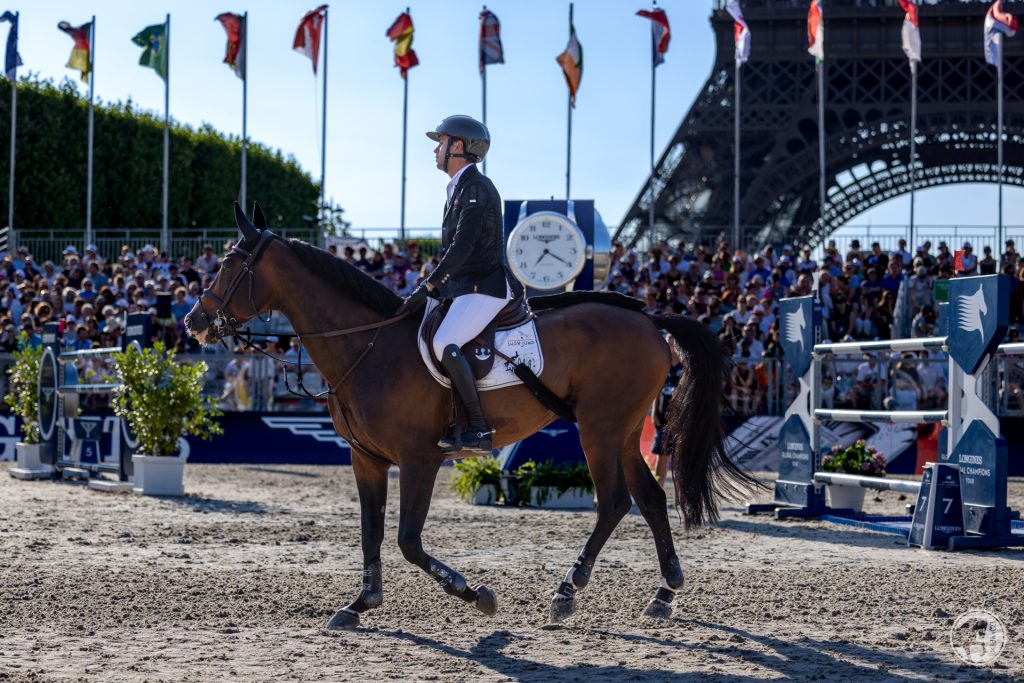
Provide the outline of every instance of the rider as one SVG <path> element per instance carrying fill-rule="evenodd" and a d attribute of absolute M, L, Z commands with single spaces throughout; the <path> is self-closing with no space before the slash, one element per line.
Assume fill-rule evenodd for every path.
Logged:
<path fill-rule="evenodd" d="M 490 146 L 489 132 L 483 124 L 468 116 L 455 114 L 444 119 L 427 137 L 438 143 L 434 150 L 437 167 L 450 177 L 442 226 L 441 260 L 429 277 L 406 298 L 396 314 L 417 308 L 429 294 L 453 301 L 433 340 L 433 352 L 450 377 L 454 388 L 466 409 L 468 426 L 461 436 L 461 449 L 484 453 L 491 453 L 493 432 L 483 413 L 472 369 L 461 351 L 462 346 L 476 337 L 522 287 L 508 269 L 503 237 L 501 199 L 491 180 L 478 171 L 475 164 L 483 159 Z M 453 454 L 461 450 L 455 436 L 446 434 L 438 443 L 445 453 Z"/>

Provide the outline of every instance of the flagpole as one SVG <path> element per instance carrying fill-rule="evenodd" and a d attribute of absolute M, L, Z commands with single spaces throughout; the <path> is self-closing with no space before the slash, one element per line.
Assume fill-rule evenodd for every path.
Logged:
<path fill-rule="evenodd" d="M 321 185 L 320 208 L 320 221 L 321 233 L 319 237 L 320 246 L 324 246 L 324 239 L 326 235 L 324 228 L 324 221 L 326 217 L 325 190 L 326 168 L 327 89 L 328 79 L 328 10 L 325 5 L 324 14 L 323 33 L 323 79 L 321 141 Z"/>
<path fill-rule="evenodd" d="M 487 124 L 487 96 L 486 65 L 481 65 L 482 93 L 482 117 L 485 128 Z M 482 162 L 483 173 L 486 175 L 487 169 L 487 162 L 485 157 Z"/>
<path fill-rule="evenodd" d="M 999 58 L 997 68 L 997 161 L 998 211 L 997 245 L 1004 246 L 1003 235 L 1003 108 L 1003 34 L 997 34 L 994 38 L 998 43 Z"/>
<path fill-rule="evenodd" d="M 569 200 L 570 196 L 571 166 L 572 128 L 572 94 L 571 88 L 567 99 L 568 109 L 567 149 L 566 182 L 566 199 Z M 569 10 L 569 29 L 570 41 L 572 36 L 573 5 L 570 1 Z"/>
<path fill-rule="evenodd" d="M 740 111 L 741 101 L 741 62 L 737 59 L 735 65 L 735 95 L 734 118 L 734 211 L 733 246 L 734 250 L 741 248 L 740 213 L 740 129 L 741 115 Z"/>
<path fill-rule="evenodd" d="M 407 124 L 408 102 L 408 74 L 409 70 L 406 70 L 403 79 L 403 115 L 402 148 L 401 189 L 400 214 L 400 241 L 404 245 L 406 237 L 405 226 L 406 173 L 407 163 Z M 411 17 L 408 6 L 404 12 Z"/>
<path fill-rule="evenodd" d="M 824 103 L 825 92 L 824 87 L 824 60 L 818 62 L 816 66 L 818 87 L 818 108 L 819 130 L 819 185 L 820 217 L 823 233 L 827 235 L 827 226 L 825 218 L 825 200 L 826 196 L 825 177 L 825 136 L 824 114 L 825 110 Z"/>
<path fill-rule="evenodd" d="M 648 216 L 649 222 L 648 233 L 653 236 L 655 207 L 655 186 L 655 145 L 654 141 L 655 131 L 656 74 L 656 65 L 655 56 L 657 48 L 654 29 L 651 33 L 652 52 L 651 57 L 651 104 L 650 127 L 650 148 L 649 152 L 650 174 L 649 187 L 650 191 Z M 657 10 L 657 2 L 652 2 L 653 9 Z"/>
<path fill-rule="evenodd" d="M 17 95 L 16 83 L 17 75 L 17 58 L 15 58 L 14 71 L 14 78 L 12 78 L 11 121 L 10 161 L 9 184 L 8 219 L 8 227 L 10 230 L 11 244 L 16 245 L 17 241 L 14 234 L 14 204 L 15 170 L 16 129 Z M 15 20 L 14 27 L 17 27 L 20 20 L 20 12 L 14 12 Z"/>
<path fill-rule="evenodd" d="M 163 159 L 162 219 L 161 242 L 161 251 L 169 251 L 168 209 L 169 201 L 169 89 L 170 67 L 170 17 L 169 12 L 166 16 L 164 43 L 163 47 L 165 51 L 165 113 Z"/>
<path fill-rule="evenodd" d="M 910 64 L 912 80 L 911 118 L 910 137 L 910 218 L 908 238 L 911 254 L 915 253 L 915 243 L 914 239 L 915 225 L 915 199 L 916 177 L 916 132 L 917 110 L 917 80 L 918 62 L 911 59 Z"/>
<path fill-rule="evenodd" d="M 85 240 L 86 246 L 93 242 L 92 220 L 93 198 L 93 170 L 94 130 L 94 92 L 95 70 L 95 36 L 96 20 L 94 14 L 90 24 L 89 54 L 90 66 L 89 78 L 90 90 L 88 125 L 87 178 L 87 196 Z"/>
<path fill-rule="evenodd" d="M 243 13 L 242 26 L 242 52 L 243 96 L 242 129 L 241 168 L 241 175 L 240 202 L 243 208 L 246 207 L 247 193 L 247 87 L 248 67 L 247 58 L 248 36 L 248 11 Z"/>

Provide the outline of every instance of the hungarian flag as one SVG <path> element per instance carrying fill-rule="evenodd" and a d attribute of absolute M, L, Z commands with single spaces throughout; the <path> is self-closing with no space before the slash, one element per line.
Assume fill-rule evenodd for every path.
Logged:
<path fill-rule="evenodd" d="M 577 38 L 574 26 L 570 22 L 570 37 L 565 51 L 555 59 L 562 67 L 569 90 L 571 107 L 575 108 L 575 97 L 582 79 L 583 67 L 583 49 Z"/>
<path fill-rule="evenodd" d="M 652 65 L 656 67 L 664 62 L 664 56 L 668 48 L 671 36 L 669 22 L 666 13 L 662 10 L 657 8 L 652 10 L 639 10 L 636 15 L 652 20 L 652 43 L 653 47 L 652 56 Z"/>
<path fill-rule="evenodd" d="M 482 74 L 485 66 L 491 64 L 504 64 L 503 48 L 500 37 L 500 23 L 497 17 L 485 8 L 479 15 L 480 22 L 479 65 Z"/>
<path fill-rule="evenodd" d="M 317 72 L 318 58 L 320 42 L 320 35 L 323 25 L 328 5 L 322 5 L 304 15 L 297 29 L 293 43 L 293 50 L 305 55 L 311 60 L 314 76 Z"/>
<path fill-rule="evenodd" d="M 1018 26 L 1017 18 L 1002 10 L 1001 0 L 996 0 L 987 12 L 984 24 L 984 40 L 986 61 L 990 64 L 998 67 L 1002 58 L 1002 36 L 1013 37 L 1016 33 Z"/>
<path fill-rule="evenodd" d="M 808 15 L 808 52 L 816 58 L 816 62 L 820 63 L 824 61 L 824 30 L 823 13 L 821 4 L 821 0 L 811 0 Z"/>
<path fill-rule="evenodd" d="M 246 21 L 243 15 L 232 13 L 221 13 L 215 19 L 221 23 L 227 33 L 227 44 L 223 62 L 229 65 L 240 79 L 245 80 L 246 75 L 245 54 L 246 28 Z"/>
<path fill-rule="evenodd" d="M 165 23 L 147 27 L 133 37 L 132 42 L 144 49 L 139 61 L 140 65 L 154 69 L 161 78 L 167 80 L 167 51 L 166 38 L 168 33 Z"/>
<path fill-rule="evenodd" d="M 80 71 L 82 80 L 88 83 L 92 68 L 90 43 L 92 28 L 92 22 L 88 22 L 76 28 L 66 21 L 58 23 L 58 28 L 69 35 L 74 42 L 73 50 L 65 67 Z"/>
<path fill-rule="evenodd" d="M 402 12 L 387 31 L 386 35 L 394 44 L 394 65 L 400 69 L 401 77 L 406 78 L 408 70 L 419 64 L 417 55 L 411 46 L 413 39 L 414 29 L 411 17 L 407 12 Z"/>
<path fill-rule="evenodd" d="M 902 49 L 911 62 L 921 62 L 921 41 L 919 27 L 917 0 L 899 0 L 901 6 L 905 12 L 905 16 L 902 28 Z"/>
<path fill-rule="evenodd" d="M 23 64 L 17 49 L 18 41 L 18 19 L 16 15 L 9 11 L 5 11 L 0 17 L 0 22 L 9 22 L 11 25 L 8 35 L 5 58 L 5 71 L 7 78 L 13 81 L 16 77 L 16 68 Z"/>
<path fill-rule="evenodd" d="M 737 64 L 742 65 L 748 60 L 750 52 L 751 40 L 751 35 L 747 24 L 743 16 L 740 4 L 737 0 L 729 0 L 726 9 L 734 20 L 735 59 Z"/>

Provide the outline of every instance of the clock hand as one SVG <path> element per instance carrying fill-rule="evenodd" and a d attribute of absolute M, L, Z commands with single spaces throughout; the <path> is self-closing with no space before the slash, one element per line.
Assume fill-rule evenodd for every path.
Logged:
<path fill-rule="evenodd" d="M 548 249 L 544 249 L 542 253 L 535 263 L 535 266 L 540 263 L 540 262 L 544 257 L 544 256 L 549 254 L 550 253 Z"/>
<path fill-rule="evenodd" d="M 556 254 L 552 252 L 551 251 L 550 255 L 563 263 L 568 266 L 571 266 L 571 263 L 560 257 Z"/>

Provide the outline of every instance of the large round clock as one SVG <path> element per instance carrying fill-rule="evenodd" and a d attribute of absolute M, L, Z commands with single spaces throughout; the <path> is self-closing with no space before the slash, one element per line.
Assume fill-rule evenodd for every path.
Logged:
<path fill-rule="evenodd" d="M 519 223 L 511 230 L 507 243 L 507 256 L 509 265 L 516 277 L 531 289 L 544 291 L 564 289 L 574 281 L 583 269 L 587 256 L 587 246 L 584 234 L 575 223 L 571 201 L 569 207 L 569 216 L 552 211 L 542 211 L 531 214 L 526 213 L 526 203 L 521 204 Z"/>

